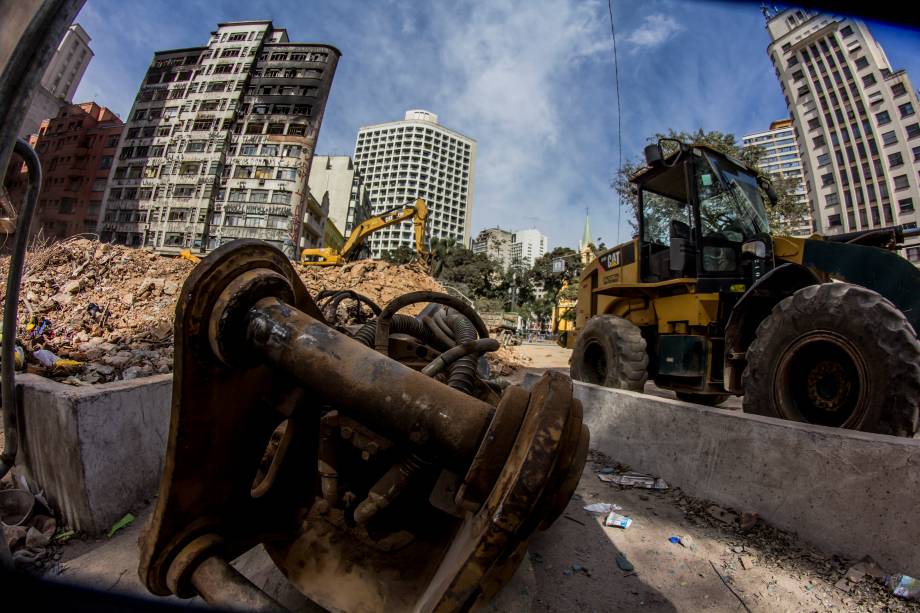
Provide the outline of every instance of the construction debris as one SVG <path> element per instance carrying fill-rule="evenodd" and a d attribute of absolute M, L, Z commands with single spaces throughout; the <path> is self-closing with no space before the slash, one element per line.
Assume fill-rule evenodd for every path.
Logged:
<path fill-rule="evenodd" d="M 160 255 L 152 251 L 74 238 L 29 252 L 26 259 L 19 312 L 18 355 L 22 351 L 27 371 L 75 385 L 91 384 L 130 379 L 171 372 L 173 359 L 173 320 L 178 292 L 195 264 L 185 259 Z M 298 272 L 313 296 L 325 289 L 351 289 L 381 306 L 398 296 L 411 291 L 443 291 L 441 285 L 418 264 L 398 265 L 382 261 L 363 260 L 340 267 L 297 267 Z M 495 376 L 511 374 L 521 362 L 510 350 L 504 349 L 488 356 Z M 350 301 L 342 301 L 338 314 L 344 322 L 350 319 L 343 309 L 356 308 Z M 401 311 L 407 314 L 417 314 L 425 304 L 414 304 Z M 9 261 L 7 257 L 0 262 L 0 274 L 5 278 Z"/>

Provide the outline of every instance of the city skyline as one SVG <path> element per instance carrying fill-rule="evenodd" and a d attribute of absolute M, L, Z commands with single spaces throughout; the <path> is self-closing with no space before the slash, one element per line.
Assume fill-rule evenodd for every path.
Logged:
<path fill-rule="evenodd" d="M 582 211 L 591 208 L 596 233 L 610 246 L 631 236 L 627 210 L 617 213 L 616 197 L 608 185 L 617 161 L 616 106 L 613 84 L 613 62 L 606 6 L 598 3 L 560 5 L 551 10 L 539 3 L 490 5 L 468 4 L 461 9 L 324 5 L 310 8 L 310 20 L 298 18 L 299 6 L 271 3 L 188 4 L 167 10 L 115 5 L 102 0 L 89 0 L 78 18 L 93 38 L 97 53 L 74 100 L 95 100 L 123 114 L 127 104 L 121 85 L 138 79 L 156 42 L 161 49 L 199 43 L 195 32 L 219 20 L 273 18 L 288 25 L 293 40 L 322 41 L 339 46 L 344 53 L 317 148 L 319 154 L 350 154 L 358 127 L 389 120 L 407 108 L 427 108 L 440 115 L 441 122 L 478 140 L 479 148 L 472 233 L 489 226 L 536 226 L 549 234 L 550 247 L 575 244 L 581 233 Z M 649 3 L 638 6 L 615 2 L 623 115 L 623 158 L 638 158 L 647 135 L 667 128 L 721 130 L 740 137 L 788 114 L 766 50 L 769 38 L 756 5 Z M 868 27 L 884 48 L 894 68 L 904 68 L 915 78 L 920 65 L 920 34 L 870 22 Z M 104 26 L 120 19 L 132 19 L 152 36 L 141 36 Z M 123 54 L 110 53 L 117 45 L 124 45 Z"/>

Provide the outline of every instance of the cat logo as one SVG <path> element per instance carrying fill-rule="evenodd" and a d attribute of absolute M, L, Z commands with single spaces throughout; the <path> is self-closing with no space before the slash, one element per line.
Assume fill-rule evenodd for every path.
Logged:
<path fill-rule="evenodd" d="M 620 265 L 620 258 L 621 250 L 614 251 L 604 254 L 599 258 L 600 262 L 604 269 L 608 270 L 616 267 Z"/>

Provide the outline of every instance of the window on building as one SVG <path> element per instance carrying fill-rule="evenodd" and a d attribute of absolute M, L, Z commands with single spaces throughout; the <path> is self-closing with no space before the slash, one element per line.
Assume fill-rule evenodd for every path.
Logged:
<path fill-rule="evenodd" d="M 913 160 L 916 161 L 920 161 L 920 146 L 916 146 L 912 148 Z"/>
<path fill-rule="evenodd" d="M 920 124 L 910 124 L 905 127 L 907 134 L 908 139 L 912 139 L 920 136 Z"/>
<path fill-rule="evenodd" d="M 186 152 L 205 152 L 206 141 L 202 140 L 194 140 L 188 142 L 185 149 Z"/>
<path fill-rule="evenodd" d="M 914 211 L 914 207 L 913 203 L 912 198 L 907 198 L 898 200 L 899 210 L 902 213 L 909 213 Z"/>
<path fill-rule="evenodd" d="M 907 175 L 901 175 L 899 176 L 893 177 L 894 186 L 896 191 L 899 191 L 905 189 L 910 189 L 909 181 Z"/>
<path fill-rule="evenodd" d="M 897 83 L 890 88 L 894 97 L 898 97 L 907 93 L 906 86 L 902 83 Z"/>
<path fill-rule="evenodd" d="M 798 58 L 795 56 L 791 56 L 793 57 L 790 57 L 787 63 L 787 68 L 789 68 L 793 66 L 798 64 L 799 62 Z"/>
<path fill-rule="evenodd" d="M 840 33 L 841 37 L 846 38 L 852 35 L 853 35 L 854 32 L 851 26 L 848 25 L 846 26 L 840 30 Z"/>
<path fill-rule="evenodd" d="M 902 118 L 914 115 L 915 112 L 912 103 L 908 102 L 904 104 L 898 106 L 900 114 Z"/>
<path fill-rule="evenodd" d="M 895 131 L 890 131 L 882 134 L 882 138 L 884 145 L 891 145 L 897 143 L 898 141 Z"/>
<path fill-rule="evenodd" d="M 837 227 L 841 226 L 841 218 L 840 214 L 835 214 L 828 217 L 828 225 L 831 227 Z"/>
<path fill-rule="evenodd" d="M 834 184 L 834 177 L 832 173 L 823 174 L 821 178 L 823 187 L 829 186 Z"/>
<path fill-rule="evenodd" d="M 869 87 L 877 83 L 876 78 L 874 74 L 870 73 L 862 77 L 862 82 L 865 87 Z"/>
<path fill-rule="evenodd" d="M 113 156 L 103 156 L 100 158 L 99 169 L 106 169 L 111 167 L 113 162 Z"/>
<path fill-rule="evenodd" d="M 864 69 L 869 65 L 868 61 L 865 56 L 861 56 L 855 60 L 855 65 L 858 70 Z"/>
<path fill-rule="evenodd" d="M 885 125 L 891 122 L 890 114 L 886 111 L 881 111 L 875 115 L 877 123 L 880 126 Z"/>
<path fill-rule="evenodd" d="M 830 164 L 830 154 L 827 153 L 817 156 L 817 162 L 819 167 L 824 166 Z"/>
<path fill-rule="evenodd" d="M 184 199 L 193 197 L 195 193 L 195 185 L 189 184 L 177 184 L 174 189 L 173 194 L 174 198 L 180 198 Z M 171 211 L 170 216 L 170 221 L 173 221 L 172 216 L 173 211 Z"/>
<path fill-rule="evenodd" d="M 213 124 L 213 120 L 207 119 L 209 120 L 195 120 L 193 123 L 193 131 L 209 131 Z"/>
<path fill-rule="evenodd" d="M 252 190 L 251 189 L 249 201 L 252 202 L 263 203 L 268 202 L 268 190 L 259 190 L 256 189 Z"/>
<path fill-rule="evenodd" d="M 197 162 L 183 162 L 180 166 L 179 174 L 184 176 L 195 175 L 199 175 L 201 163 Z"/>
<path fill-rule="evenodd" d="M 260 166 L 255 169 L 254 177 L 257 179 L 262 180 L 272 179 L 273 168 L 268 166 Z"/>
<path fill-rule="evenodd" d="M 301 124 L 295 124 L 293 123 L 288 126 L 288 135 L 305 136 L 305 125 Z"/>
<path fill-rule="evenodd" d="M 298 145 L 289 145 L 284 147 L 283 155 L 286 157 L 300 157 L 302 149 L 302 147 Z"/>
<path fill-rule="evenodd" d="M 889 155 L 888 158 L 890 168 L 895 168 L 903 165 L 903 160 L 901 152 L 897 152 Z"/>
<path fill-rule="evenodd" d="M 246 201 L 246 197 L 247 191 L 244 189 L 230 189 L 228 200 L 231 202 L 242 202 Z"/>
<path fill-rule="evenodd" d="M 246 125 L 245 134 L 262 134 L 264 130 L 264 123 L 251 122 Z"/>
<path fill-rule="evenodd" d="M 906 255 L 908 260 L 912 262 L 920 262 L 920 247 L 910 247 L 906 249 Z"/>
<path fill-rule="evenodd" d="M 276 180 L 292 181 L 296 180 L 297 176 L 297 172 L 295 168 L 278 168 L 276 175 Z"/>
<path fill-rule="evenodd" d="M 240 146 L 240 156 L 254 156 L 258 154 L 258 146 L 254 144 L 244 144 Z"/>
<path fill-rule="evenodd" d="M 268 123 L 267 134 L 279 135 L 284 133 L 284 123 Z"/>
<path fill-rule="evenodd" d="M 826 145 L 826 141 L 823 135 L 819 135 L 813 139 L 813 144 L 815 148 L 821 147 Z"/>
<path fill-rule="evenodd" d="M 813 130 L 818 129 L 821 127 L 820 119 L 818 118 L 813 118 L 808 120 L 808 126 L 809 130 Z"/>
<path fill-rule="evenodd" d="M 838 193 L 830 193 L 825 196 L 825 206 L 831 206 L 838 205 L 840 201 Z"/>
<path fill-rule="evenodd" d="M 261 148 L 261 156 L 271 156 L 273 157 L 278 155 L 278 144 L 263 144 Z"/>
<path fill-rule="evenodd" d="M 234 178 L 240 178 L 245 179 L 252 178 L 253 174 L 253 167 L 249 166 L 245 166 L 237 165 L 234 169 Z"/>
<path fill-rule="evenodd" d="M 157 178 L 160 170 L 160 166 L 156 165 L 148 165 L 144 167 L 143 174 L 145 178 Z"/>
<path fill-rule="evenodd" d="M 271 202 L 277 204 L 289 204 L 291 199 L 291 192 L 282 190 L 274 190 L 273 194 L 272 192 Z"/>

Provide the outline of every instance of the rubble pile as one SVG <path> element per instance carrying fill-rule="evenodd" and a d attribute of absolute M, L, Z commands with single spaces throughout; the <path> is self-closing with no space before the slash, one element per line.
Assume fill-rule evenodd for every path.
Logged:
<path fill-rule="evenodd" d="M 519 368 L 524 368 L 533 361 L 530 357 L 519 354 L 511 347 L 500 347 L 497 351 L 488 353 L 487 357 L 494 376 L 508 376 L 514 374 Z"/>
<path fill-rule="evenodd" d="M 300 268 L 299 274 L 310 292 L 314 296 L 323 289 L 352 290 L 368 298 L 382 308 L 395 298 L 408 292 L 419 291 L 430 291 L 443 292 L 444 288 L 417 263 L 398 265 L 379 260 L 362 260 L 339 267 L 328 267 L 310 266 Z M 411 315 L 418 314 L 425 305 L 416 304 L 408 306 L 399 312 Z"/>
<path fill-rule="evenodd" d="M 19 310 L 18 342 L 24 370 L 76 385 L 101 383 L 171 372 L 173 356 L 173 320 L 178 293 L 194 264 L 184 259 L 159 255 L 151 251 L 78 238 L 56 243 L 27 254 Z M 443 287 L 418 264 L 398 265 L 380 261 L 364 260 L 338 267 L 295 267 L 311 294 L 316 296 L 322 289 L 352 290 L 370 299 L 382 308 L 395 297 L 411 291 L 443 291 Z M 517 359 L 506 349 L 501 357 L 489 357 L 496 370 L 512 372 Z M 417 315 L 424 303 L 405 307 L 401 312 Z M 0 275 L 6 279 L 9 258 L 0 261 Z M 343 301 L 339 309 L 356 308 L 350 301 Z"/>

